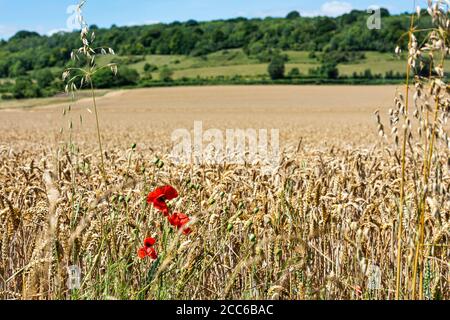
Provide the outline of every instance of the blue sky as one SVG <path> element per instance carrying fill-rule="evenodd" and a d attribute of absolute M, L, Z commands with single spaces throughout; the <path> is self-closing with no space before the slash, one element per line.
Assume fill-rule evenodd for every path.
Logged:
<path fill-rule="evenodd" d="M 88 0 L 84 13 L 88 24 L 96 24 L 102 27 L 108 27 L 114 24 L 121 26 L 128 25 L 148 24 L 159 22 L 185 21 L 191 19 L 202 21 L 215 19 L 230 18 L 239 16 L 250 17 L 283 16 L 293 10 L 297 10 L 304 16 L 326 15 L 335 16 L 354 9 L 364 10 L 373 5 L 387 8 L 393 13 L 411 11 L 414 7 L 413 0 L 289 0 L 152 0 Z M 70 16 L 67 12 L 68 7 L 77 3 L 77 0 L 0 0 L 0 38 L 8 38 L 19 30 L 29 30 L 36 31 L 42 34 L 50 34 L 56 31 L 68 29 L 67 22 Z"/>

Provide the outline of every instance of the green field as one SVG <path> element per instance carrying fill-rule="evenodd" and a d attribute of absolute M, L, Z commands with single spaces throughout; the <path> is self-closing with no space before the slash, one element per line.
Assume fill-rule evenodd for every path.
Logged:
<path fill-rule="evenodd" d="M 144 57 L 129 56 L 125 57 L 116 56 L 116 59 L 131 58 L 139 58 L 144 60 L 136 63 L 129 64 L 128 67 L 135 69 L 144 77 L 144 65 L 147 63 L 157 66 L 160 70 L 163 67 L 167 67 L 174 71 L 174 79 L 187 78 L 195 78 L 200 77 L 204 78 L 221 76 L 226 77 L 240 76 L 249 77 L 267 77 L 267 63 L 261 63 L 255 58 L 248 57 L 241 49 L 219 51 L 203 57 L 196 57 L 177 55 L 166 56 L 164 55 L 148 55 Z M 359 73 L 364 72 L 367 68 L 371 70 L 372 74 L 384 74 L 388 71 L 398 72 L 403 73 L 405 68 L 402 60 L 389 53 L 365 52 L 366 58 L 352 63 L 339 65 L 340 74 L 350 76 L 355 72 Z M 293 68 L 298 68 L 303 75 L 308 74 L 309 69 L 318 67 L 320 64 L 316 59 L 309 57 L 309 52 L 303 51 L 284 51 L 289 56 L 289 60 L 286 65 L 286 74 Z M 104 57 L 99 61 L 102 63 L 110 62 L 112 57 Z M 153 79 L 159 79 L 159 71 L 152 72 Z"/>
<path fill-rule="evenodd" d="M 101 65 L 113 62 L 119 63 L 119 73 L 121 65 L 137 70 L 143 80 L 149 79 L 149 75 L 143 70 L 146 64 L 154 65 L 158 68 L 150 74 L 152 79 L 158 81 L 160 77 L 160 70 L 166 67 L 173 70 L 173 80 L 190 79 L 199 79 L 205 81 L 212 79 L 223 78 L 234 81 L 233 77 L 240 77 L 246 80 L 270 80 L 268 73 L 268 63 L 262 63 L 255 57 L 250 57 L 241 49 L 217 51 L 206 56 L 198 57 L 179 55 L 113 56 L 100 56 L 97 62 Z M 338 65 L 340 76 L 352 77 L 354 73 L 361 74 L 370 68 L 372 75 L 379 74 L 383 76 L 389 71 L 404 74 L 404 61 L 392 54 L 367 51 L 364 59 L 357 60 L 351 63 L 342 63 Z M 322 66 L 317 58 L 311 57 L 308 51 L 283 51 L 289 57 L 285 67 L 287 76 L 293 68 L 298 68 L 302 77 L 308 76 L 309 70 Z M 13 100 L 2 100 L 0 91 L 0 108 L 14 108 L 19 106 L 32 108 L 47 103 L 46 99 L 26 99 L 21 103 L 17 103 Z M 63 102 L 68 101 L 68 97 L 59 96 L 51 102 Z M 9 81 L 14 83 L 14 79 L 0 78 L 0 85 Z M 51 69 L 55 76 L 63 71 L 55 67 Z"/>

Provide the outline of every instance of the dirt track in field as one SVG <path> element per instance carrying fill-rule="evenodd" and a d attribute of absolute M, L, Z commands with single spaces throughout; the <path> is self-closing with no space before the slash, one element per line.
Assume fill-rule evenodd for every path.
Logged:
<path fill-rule="evenodd" d="M 179 128 L 193 129 L 194 121 L 203 121 L 203 128 L 262 129 L 279 128 L 282 139 L 297 141 L 302 137 L 306 143 L 327 146 L 334 144 L 362 145 L 375 141 L 376 129 L 373 113 L 379 108 L 384 119 L 388 108 L 392 106 L 397 87 L 393 86 L 214 86 L 212 87 L 186 87 L 122 90 L 109 93 L 98 99 L 101 128 L 107 145 L 114 146 L 128 145 L 135 142 L 170 142 L 170 135 L 173 130 Z M 94 117 L 92 103 L 89 99 L 82 99 L 72 106 L 72 110 L 64 116 L 62 111 L 68 104 L 56 104 L 28 109 L 18 109 L 0 110 L 0 143 L 12 145 L 16 142 L 47 145 L 62 139 L 58 135 L 61 129 L 67 134 L 71 120 L 73 137 L 80 143 L 95 142 L 94 125 Z"/>

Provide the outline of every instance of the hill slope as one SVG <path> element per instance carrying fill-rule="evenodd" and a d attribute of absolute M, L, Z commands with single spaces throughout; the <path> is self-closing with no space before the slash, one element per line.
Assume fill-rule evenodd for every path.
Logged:
<path fill-rule="evenodd" d="M 176 80 L 190 81 L 196 79 L 226 81 L 245 78 L 257 81 L 268 79 L 267 66 L 274 55 L 283 55 L 286 61 L 286 75 L 288 79 L 307 77 L 320 79 L 326 76 L 329 70 L 320 70 L 320 65 L 329 60 L 333 61 L 336 71 L 330 71 L 336 77 L 367 79 L 396 79 L 402 76 L 401 62 L 391 54 L 398 43 L 408 26 L 408 15 L 392 15 L 382 8 L 382 30 L 370 30 L 367 26 L 368 13 L 356 10 L 336 18 L 324 17 L 302 17 L 292 13 L 285 18 L 248 19 L 242 18 L 205 22 L 191 21 L 128 27 L 116 27 L 100 29 L 93 25 L 90 29 L 95 31 L 97 46 L 111 46 L 119 55 L 115 57 L 102 57 L 101 62 L 118 62 L 127 79 L 115 82 L 104 80 L 100 87 L 106 87 L 141 84 L 146 85 L 159 81 L 161 69 L 170 69 L 169 76 Z M 69 63 L 71 51 L 80 46 L 79 32 L 55 34 L 51 36 L 42 36 L 34 32 L 20 31 L 9 40 L 0 42 L 0 95 L 19 98 L 53 95 L 64 87 L 58 78 L 63 68 Z M 16 94 L 15 79 L 20 79 L 20 93 Z M 420 23 L 425 26 L 430 22 L 424 18 Z"/>

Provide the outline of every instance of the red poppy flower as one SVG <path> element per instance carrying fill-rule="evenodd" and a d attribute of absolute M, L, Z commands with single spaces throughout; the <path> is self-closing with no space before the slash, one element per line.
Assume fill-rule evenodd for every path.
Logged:
<path fill-rule="evenodd" d="M 148 248 L 146 250 L 147 257 L 148 255 L 151 259 L 156 260 L 158 257 L 156 250 L 152 247 Z"/>
<path fill-rule="evenodd" d="M 144 247 L 143 247 L 138 250 L 138 257 L 142 259 L 143 259 L 148 256 L 152 258 L 154 260 L 156 260 L 158 256 L 157 255 L 156 251 L 153 247 L 153 246 L 156 242 L 157 241 L 153 238 L 149 237 L 144 240 Z"/>
<path fill-rule="evenodd" d="M 152 192 L 147 196 L 147 203 L 149 204 L 153 204 L 154 207 L 158 210 L 162 211 L 165 216 L 168 216 L 168 208 L 166 203 L 167 199 L 169 201 L 178 197 L 178 192 L 171 186 L 164 186 L 158 188 Z"/>
<path fill-rule="evenodd" d="M 185 225 L 189 223 L 190 219 L 188 216 L 182 213 L 174 213 L 174 214 L 168 217 L 169 223 L 173 226 L 178 228 L 179 229 L 183 229 L 183 234 L 187 235 L 191 233 L 193 231 L 189 228 L 185 228 Z"/>
<path fill-rule="evenodd" d="M 144 259 L 147 255 L 147 252 L 145 247 L 141 248 L 138 251 L 138 256 L 140 259 Z"/>
<path fill-rule="evenodd" d="M 180 227 L 182 227 L 187 224 L 190 220 L 188 216 L 184 214 L 180 213 L 178 216 Z"/>
<path fill-rule="evenodd" d="M 184 228 L 183 230 L 183 234 L 186 235 L 188 235 L 192 233 L 192 232 L 191 228 Z"/>
<path fill-rule="evenodd" d="M 149 248 L 153 246 L 156 242 L 157 241 L 153 238 L 149 237 L 145 239 L 144 242 L 144 246 L 145 248 Z"/>
<path fill-rule="evenodd" d="M 183 214 L 179 214 L 178 216 L 179 222 L 179 229 L 183 229 L 183 234 L 188 235 L 193 231 L 189 228 L 184 227 L 189 223 L 190 219 L 187 215 Z"/>
<path fill-rule="evenodd" d="M 178 228 L 180 221 L 177 213 L 174 214 L 168 217 L 168 220 L 171 225 Z"/>

